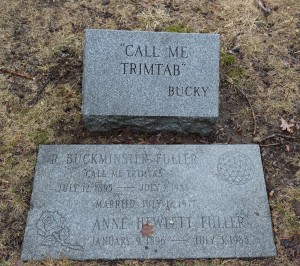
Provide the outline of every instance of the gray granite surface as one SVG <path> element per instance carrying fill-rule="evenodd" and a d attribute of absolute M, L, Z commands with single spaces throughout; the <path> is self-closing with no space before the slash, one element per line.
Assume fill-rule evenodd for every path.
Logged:
<path fill-rule="evenodd" d="M 39 150 L 30 207 L 22 250 L 22 260 L 34 260 L 46 258 L 67 258 L 79 260 L 96 259 L 152 259 L 264 257 L 276 255 L 259 146 L 255 145 L 79 145 L 43 145 Z"/>
<path fill-rule="evenodd" d="M 219 41 L 219 34 L 186 34 L 158 32 L 141 32 L 106 30 L 86 30 L 84 54 L 83 97 L 83 118 L 88 129 L 94 131 L 107 131 L 128 126 L 135 130 L 152 132 L 161 131 L 167 131 L 208 134 L 214 130 L 219 112 Z"/>

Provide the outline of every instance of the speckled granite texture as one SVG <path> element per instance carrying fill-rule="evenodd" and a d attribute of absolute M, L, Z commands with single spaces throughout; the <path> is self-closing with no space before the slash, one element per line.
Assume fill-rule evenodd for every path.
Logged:
<path fill-rule="evenodd" d="M 83 118 L 88 129 L 94 131 L 107 131 L 118 128 L 131 127 L 136 130 L 150 132 L 165 131 L 207 134 L 213 132 L 219 113 L 219 38 L 218 34 L 186 34 L 155 32 L 141 32 L 106 30 L 92 30 L 86 30 L 84 54 L 83 93 Z"/>
<path fill-rule="evenodd" d="M 120 259 L 234 258 L 267 257 L 276 255 L 269 209 L 260 152 L 258 145 L 45 145 L 39 149 L 32 195 L 22 251 L 22 260 L 34 260 L 48 258 L 66 258 L 79 260 L 96 259 L 112 260 Z"/>

